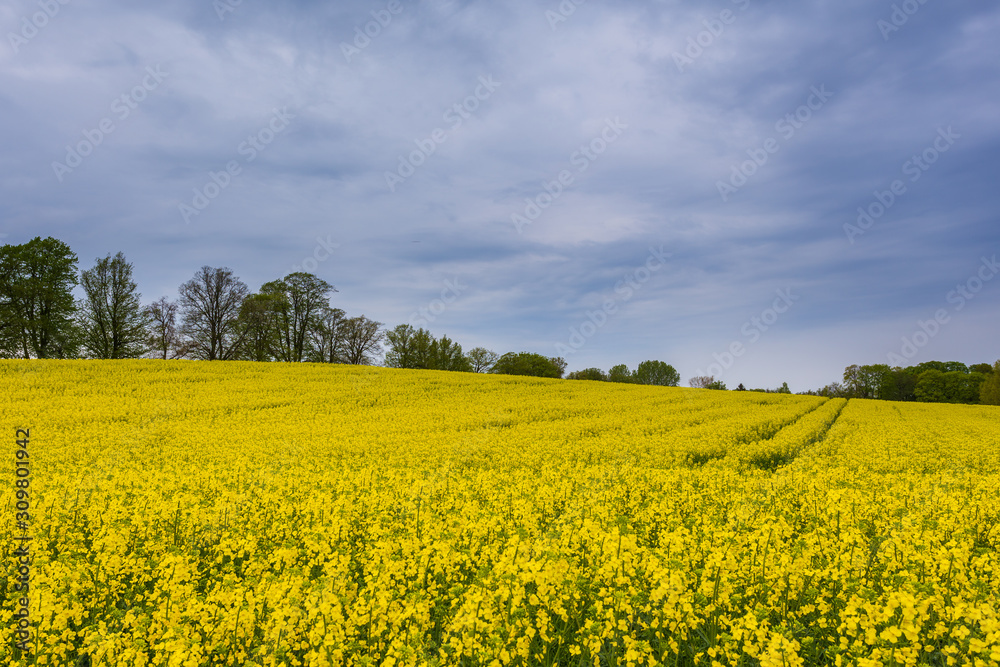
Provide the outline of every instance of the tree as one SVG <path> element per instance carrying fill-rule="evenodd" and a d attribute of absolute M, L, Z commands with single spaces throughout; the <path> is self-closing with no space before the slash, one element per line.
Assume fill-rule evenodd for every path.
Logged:
<path fill-rule="evenodd" d="M 252 294 L 243 299 L 238 316 L 238 329 L 242 342 L 237 358 L 245 360 L 263 362 L 276 360 L 280 346 L 278 321 L 282 311 L 286 306 L 285 296 L 279 292 Z"/>
<path fill-rule="evenodd" d="M 896 401 L 911 401 L 915 400 L 916 375 L 909 369 L 894 367 L 882 376 L 877 395 L 880 399 Z"/>
<path fill-rule="evenodd" d="M 260 292 L 274 297 L 276 340 L 275 358 L 280 361 L 295 362 L 302 362 L 307 355 L 311 334 L 316 325 L 316 317 L 324 308 L 328 307 L 329 295 L 336 290 L 332 285 L 312 274 L 303 272 L 296 272 L 276 281 L 269 282 L 262 286 Z"/>
<path fill-rule="evenodd" d="M 980 386 L 980 402 L 985 405 L 1000 405 L 1000 359 L 993 365 L 991 374 L 985 376 L 984 380 Z"/>
<path fill-rule="evenodd" d="M 609 382 L 630 383 L 634 381 L 632 373 L 625 364 L 619 364 L 614 366 L 609 370 L 607 378 Z"/>
<path fill-rule="evenodd" d="M 697 376 L 689 379 L 689 386 L 695 388 L 708 388 L 715 380 L 713 376 Z"/>
<path fill-rule="evenodd" d="M 499 355 L 493 351 L 482 347 L 476 347 L 469 351 L 467 356 L 473 372 L 480 373 L 488 373 L 499 358 Z"/>
<path fill-rule="evenodd" d="M 917 378 L 917 383 L 915 389 L 915 394 L 918 401 L 927 402 L 948 402 L 948 390 L 946 384 L 945 372 L 933 368 L 923 371 Z"/>
<path fill-rule="evenodd" d="M 388 347 L 385 356 L 385 366 L 392 368 L 411 368 L 414 361 L 413 338 L 416 331 L 412 325 L 406 324 L 400 324 L 393 329 L 385 332 L 385 340 Z"/>
<path fill-rule="evenodd" d="M 572 372 L 566 376 L 567 379 L 580 380 L 603 381 L 608 381 L 608 376 L 599 368 L 594 367 Z"/>
<path fill-rule="evenodd" d="M 978 372 L 970 372 L 966 377 L 961 395 L 962 403 L 973 404 L 980 403 L 981 386 L 991 374 L 985 374 Z"/>
<path fill-rule="evenodd" d="M 843 379 L 846 389 L 852 397 L 873 399 L 882 398 L 880 392 L 884 385 L 886 376 L 892 372 L 889 366 L 885 364 L 852 366 L 845 368 Z"/>
<path fill-rule="evenodd" d="M 8 355 L 26 358 L 66 358 L 75 356 L 78 342 L 78 331 L 74 322 L 75 306 L 71 290 L 77 285 L 76 273 L 77 257 L 65 243 L 51 237 L 44 239 L 37 237 L 24 244 L 0 246 L 0 346 Z"/>
<path fill-rule="evenodd" d="M 346 320 L 346 313 L 341 309 L 327 306 L 318 313 L 315 326 L 311 334 L 310 361 L 326 363 L 343 363 L 345 350 L 344 339 L 344 324 Z"/>
<path fill-rule="evenodd" d="M 381 344 L 384 338 L 384 333 L 381 328 L 382 323 L 371 320 L 363 316 L 348 319 L 343 322 L 344 363 L 358 365 L 371 365 L 375 363 L 382 350 Z"/>
<path fill-rule="evenodd" d="M 185 352 L 179 334 L 176 320 L 178 309 L 177 303 L 170 300 L 166 297 L 162 297 L 150 304 L 143 310 L 147 323 L 145 346 L 149 354 L 165 360 L 184 357 Z"/>
<path fill-rule="evenodd" d="M 917 374 L 927 370 L 936 370 L 944 373 L 951 372 L 969 373 L 969 369 L 964 363 L 955 361 L 944 362 L 938 361 L 928 361 L 916 365 L 915 367 Z"/>
<path fill-rule="evenodd" d="M 969 367 L 970 372 L 978 372 L 984 375 L 990 375 L 993 371 L 993 366 L 987 363 L 982 363 L 978 364 L 975 364 Z"/>
<path fill-rule="evenodd" d="M 633 376 L 635 382 L 639 384 L 676 387 L 679 384 L 680 376 L 677 370 L 672 366 L 662 361 L 648 360 L 639 364 Z"/>
<path fill-rule="evenodd" d="M 827 385 L 816 392 L 820 396 L 828 398 L 847 398 L 847 392 L 841 383 L 834 382 Z"/>
<path fill-rule="evenodd" d="M 509 352 L 499 358 L 490 371 L 495 374 L 518 375 L 554 378 L 561 378 L 565 367 L 561 368 L 554 358 L 548 358 L 538 353 L 521 352 L 517 353 Z"/>
<path fill-rule="evenodd" d="M 989 377 L 978 372 L 970 373 L 959 370 L 949 371 L 941 371 L 933 368 L 918 374 L 915 392 L 917 401 L 951 403 L 978 403 L 981 399 L 981 387 Z"/>
<path fill-rule="evenodd" d="M 714 380 L 707 385 L 706 385 L 705 389 L 722 390 L 728 390 L 724 382 L 720 380 Z"/>
<path fill-rule="evenodd" d="M 241 326 L 240 315 L 243 302 L 249 294 L 247 286 L 228 268 L 215 268 L 204 266 L 196 273 L 194 278 L 179 287 L 179 305 L 182 317 L 182 333 L 190 343 L 193 357 L 206 360 L 229 360 L 237 358 L 246 333 L 245 327 Z"/>
<path fill-rule="evenodd" d="M 81 273 L 80 280 L 85 296 L 78 306 L 78 319 L 82 346 L 90 357 L 100 359 L 137 358 L 147 351 L 147 316 L 141 305 L 141 296 L 138 292 L 138 285 L 133 279 L 133 265 L 127 261 L 122 253 L 118 252 L 114 257 L 98 258 L 94 267 Z"/>
<path fill-rule="evenodd" d="M 472 372 L 471 364 L 462 352 L 462 346 L 443 335 L 441 338 L 433 341 L 431 347 L 431 363 L 429 367 L 438 370 L 465 372 Z"/>
<path fill-rule="evenodd" d="M 745 386 L 741 383 L 740 383 L 735 390 L 738 391 L 746 391 L 746 390 Z"/>
<path fill-rule="evenodd" d="M 385 365 L 394 368 L 419 369 L 440 369 L 442 364 L 450 366 L 451 360 L 441 360 L 440 344 L 425 328 L 415 329 L 410 325 L 404 323 L 385 333 L 385 338 L 389 347 L 385 356 Z M 449 349 L 444 352 L 446 356 L 452 353 L 451 341 L 445 337 Z"/>

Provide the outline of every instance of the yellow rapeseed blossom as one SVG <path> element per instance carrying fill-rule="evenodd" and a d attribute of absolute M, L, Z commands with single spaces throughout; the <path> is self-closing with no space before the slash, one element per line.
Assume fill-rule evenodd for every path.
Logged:
<path fill-rule="evenodd" d="M 17 561 L 8 539 L 2 552 L 9 582 L 0 589 L 0 665 L 242 666 L 591 665 L 815 666 L 820 665 L 997 665 L 1000 655 L 1000 409 L 984 406 L 912 404 L 331 365 L 136 361 L 0 361 L 0 410 L 13 450 L 14 428 L 31 428 L 32 553 L 30 606 L 33 654 L 14 648 Z M 7 502 L 8 536 L 15 532 L 13 503 Z"/>

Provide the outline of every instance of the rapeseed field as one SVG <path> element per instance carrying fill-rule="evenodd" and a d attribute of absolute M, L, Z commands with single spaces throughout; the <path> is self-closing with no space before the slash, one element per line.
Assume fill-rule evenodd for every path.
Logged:
<path fill-rule="evenodd" d="M 30 429 L 30 645 L 28 653 L 16 647 L 19 568 L 15 494 L 5 494 L 4 582 L 0 583 L 0 665 L 335 666 L 340 665 L 675 665 L 792 667 L 820 665 L 1000 665 L 1000 409 L 983 406 L 912 404 L 334 365 L 132 361 L 0 361 L 0 413 L 8 439 L 9 480 L 14 476 L 15 429 Z"/>

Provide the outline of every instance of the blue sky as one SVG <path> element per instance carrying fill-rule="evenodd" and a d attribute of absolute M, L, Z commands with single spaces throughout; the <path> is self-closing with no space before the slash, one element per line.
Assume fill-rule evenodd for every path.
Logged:
<path fill-rule="evenodd" d="M 337 285 L 334 305 L 392 326 L 410 321 L 471 347 L 561 354 L 573 369 L 663 359 L 685 378 L 710 373 L 734 385 L 815 388 L 838 379 L 847 364 L 938 359 L 977 363 L 1000 358 L 1000 282 L 993 258 L 1000 252 L 1000 41 L 1000 5 L 983 2 L 633 2 L 277 2 L 206 0 L 146 6 L 106 1 L 17 0 L 0 6 L 0 231 L 10 243 L 50 235 L 68 242 L 88 269 L 97 257 L 122 250 L 133 263 L 144 301 L 171 295 L 203 265 L 230 267 L 252 288 L 302 267 Z"/>

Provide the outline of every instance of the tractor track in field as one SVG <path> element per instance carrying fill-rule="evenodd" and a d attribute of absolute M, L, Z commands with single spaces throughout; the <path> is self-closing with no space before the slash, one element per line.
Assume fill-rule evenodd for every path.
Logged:
<path fill-rule="evenodd" d="M 800 443 L 793 444 L 791 448 L 784 451 L 777 451 L 752 457 L 749 461 L 751 466 L 765 470 L 774 471 L 779 467 L 788 465 L 801 456 L 803 452 L 825 440 L 826 436 L 837 421 L 847 404 L 847 399 L 835 399 L 825 401 L 775 430 L 768 438 L 758 441 L 757 445 L 765 445 L 772 442 L 787 430 L 795 427 L 808 417 L 828 407 L 831 400 L 839 402 L 831 416 L 825 418 L 821 425 L 815 428 L 815 431 Z"/>

